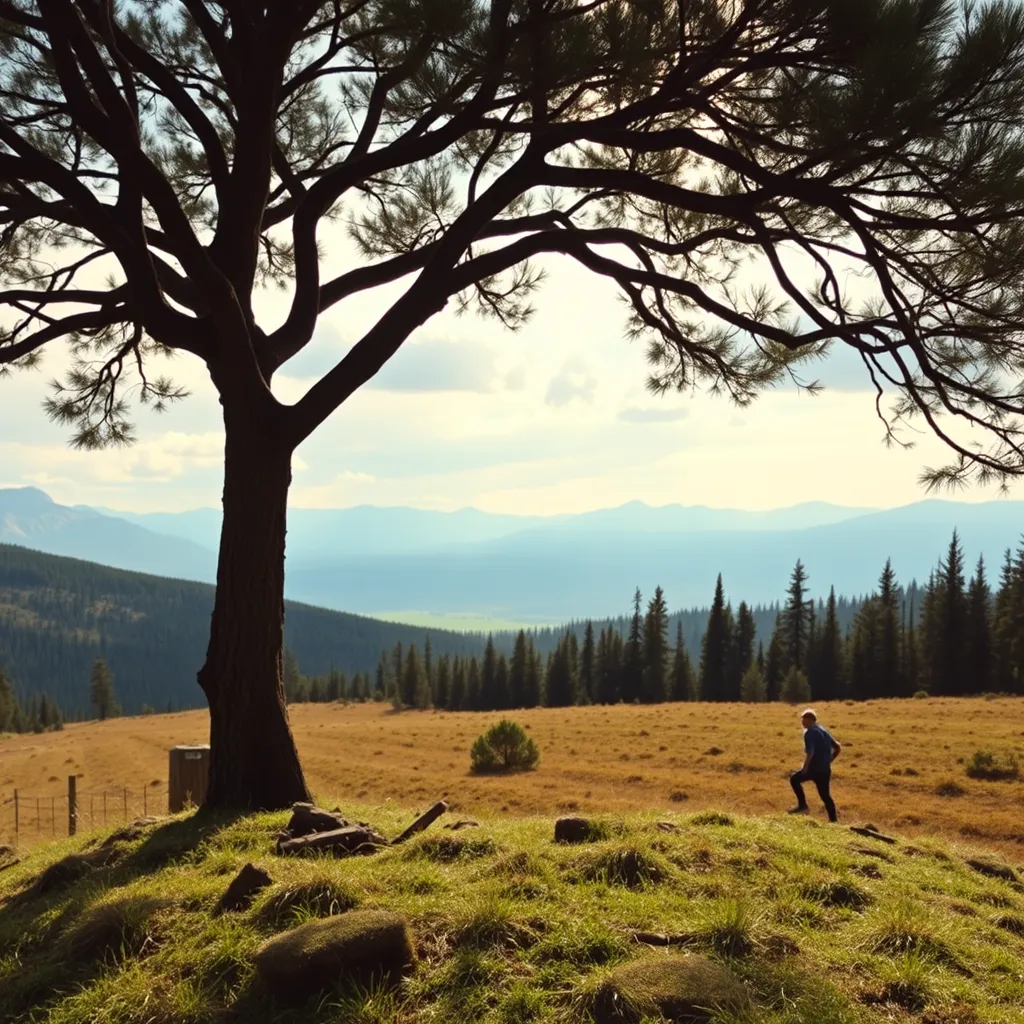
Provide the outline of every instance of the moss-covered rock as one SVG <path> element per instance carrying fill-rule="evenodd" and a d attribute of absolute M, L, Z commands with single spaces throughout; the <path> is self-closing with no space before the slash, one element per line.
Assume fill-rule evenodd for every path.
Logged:
<path fill-rule="evenodd" d="M 594 993 L 590 1010 L 597 1024 L 628 1024 L 647 1017 L 660 1015 L 674 1022 L 696 1022 L 708 1020 L 716 1010 L 739 1011 L 748 1003 L 747 989 L 725 966 L 701 956 L 652 954 L 627 963 L 615 969 L 608 978 Z"/>
<path fill-rule="evenodd" d="M 258 976 L 276 996 L 289 999 L 304 998 L 348 980 L 366 984 L 376 980 L 394 980 L 415 963 L 415 956 L 407 922 L 400 916 L 382 909 L 351 912 L 304 924 L 270 939 L 256 952 L 255 961 Z"/>

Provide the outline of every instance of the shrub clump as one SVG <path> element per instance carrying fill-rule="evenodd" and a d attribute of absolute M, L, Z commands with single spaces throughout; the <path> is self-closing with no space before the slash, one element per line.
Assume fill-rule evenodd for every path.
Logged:
<path fill-rule="evenodd" d="M 1020 774 L 1019 760 L 1013 753 L 998 754 L 988 750 L 980 750 L 975 752 L 965 766 L 966 775 L 971 778 L 991 781 L 1014 780 L 1019 778 Z"/>
<path fill-rule="evenodd" d="M 935 789 L 935 794 L 941 797 L 954 798 L 964 796 L 967 792 L 966 788 L 961 785 L 954 780 L 950 779 L 942 782 L 937 785 Z"/>
<path fill-rule="evenodd" d="M 471 749 L 471 770 L 476 773 L 526 771 L 536 768 L 539 758 L 539 752 L 536 745 L 521 726 L 510 720 L 504 718 L 476 739 Z"/>
<path fill-rule="evenodd" d="M 569 873 L 570 881 L 574 876 L 587 881 L 601 882 L 611 885 L 621 885 L 631 888 L 640 888 L 661 882 L 667 876 L 667 869 L 661 860 L 654 854 L 632 846 L 622 846 L 595 852 L 580 859 Z"/>

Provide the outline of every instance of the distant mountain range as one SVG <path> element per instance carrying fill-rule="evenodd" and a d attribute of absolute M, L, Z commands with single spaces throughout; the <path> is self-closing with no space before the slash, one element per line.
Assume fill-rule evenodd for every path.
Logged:
<path fill-rule="evenodd" d="M 471 613 L 536 624 L 619 614 L 627 608 L 636 585 L 647 594 L 661 584 L 672 607 L 707 605 L 719 571 L 734 602 L 769 603 L 781 598 L 796 558 L 804 560 L 814 595 L 826 595 L 830 585 L 851 596 L 871 591 L 887 556 L 892 558 L 899 580 L 925 579 L 947 546 L 954 527 L 959 530 L 970 562 L 983 553 L 994 577 L 1005 548 L 1018 545 L 1024 526 L 1024 501 L 996 501 L 976 504 L 928 500 L 887 511 L 812 503 L 768 511 L 717 510 L 701 506 L 650 507 L 638 502 L 583 514 L 546 517 L 496 515 L 469 508 L 447 513 L 406 508 L 290 509 L 286 593 L 290 599 L 368 615 L 414 610 L 440 614 Z M 25 488 L 0 490 L 0 541 L 147 573 L 205 581 L 214 579 L 220 520 L 217 509 L 140 515 L 109 510 L 55 505 L 41 490 Z"/>

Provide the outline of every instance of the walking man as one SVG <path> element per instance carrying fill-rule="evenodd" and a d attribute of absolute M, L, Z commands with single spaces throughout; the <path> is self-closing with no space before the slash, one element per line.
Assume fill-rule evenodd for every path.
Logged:
<path fill-rule="evenodd" d="M 808 813 L 808 807 L 802 783 L 813 782 L 824 805 L 830 822 L 837 822 L 836 808 L 830 792 L 831 764 L 841 751 L 841 746 L 817 721 L 816 713 L 811 709 L 806 709 L 800 717 L 804 730 L 805 758 L 800 770 L 792 774 L 790 781 L 799 803 L 788 813 L 795 814 Z"/>

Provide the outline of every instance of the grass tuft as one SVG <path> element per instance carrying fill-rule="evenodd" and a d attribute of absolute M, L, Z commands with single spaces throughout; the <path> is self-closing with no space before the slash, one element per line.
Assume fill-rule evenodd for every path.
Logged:
<path fill-rule="evenodd" d="M 727 814 L 716 811 L 707 811 L 696 814 L 690 818 L 691 825 L 729 826 L 734 824 L 734 819 Z"/>
<path fill-rule="evenodd" d="M 260 922 L 270 927 L 281 929 L 307 920 L 326 917 L 343 913 L 359 905 L 359 898 L 349 887 L 327 874 L 322 874 L 300 881 L 274 887 L 258 905 L 255 913 Z"/>
<path fill-rule="evenodd" d="M 567 875 L 570 881 L 575 879 L 634 888 L 640 888 L 662 882 L 669 874 L 668 867 L 660 857 L 652 852 L 633 846 L 624 845 L 586 852 L 569 869 Z"/>
<path fill-rule="evenodd" d="M 410 859 L 421 857 L 440 863 L 449 863 L 461 860 L 468 860 L 491 856 L 497 852 L 497 847 L 492 837 L 486 835 L 430 834 L 419 837 L 410 842 L 405 852 L 405 858 Z"/>

